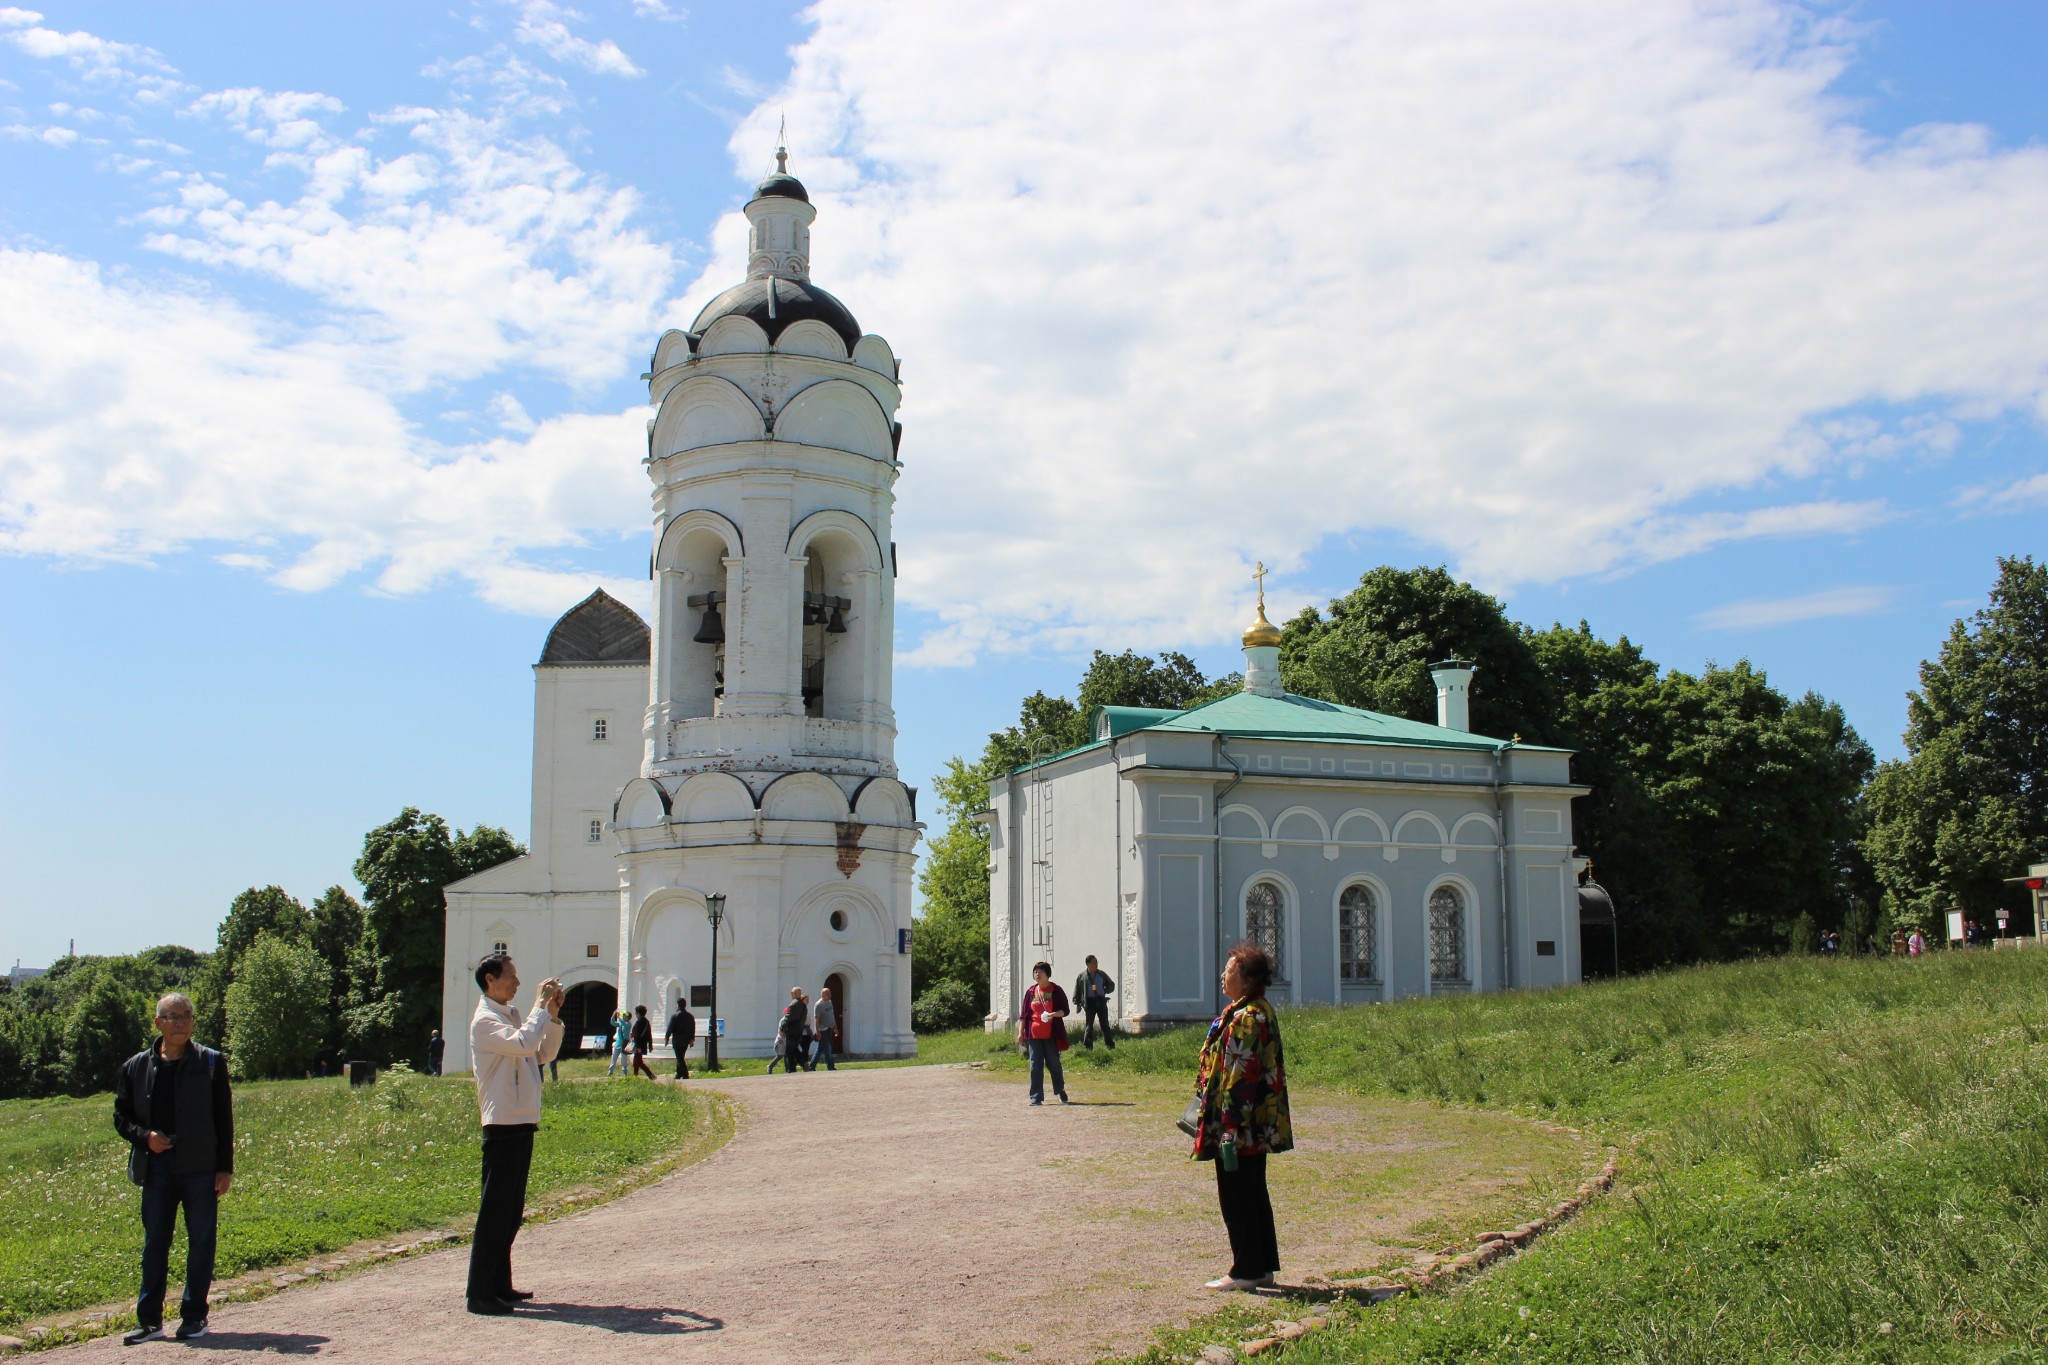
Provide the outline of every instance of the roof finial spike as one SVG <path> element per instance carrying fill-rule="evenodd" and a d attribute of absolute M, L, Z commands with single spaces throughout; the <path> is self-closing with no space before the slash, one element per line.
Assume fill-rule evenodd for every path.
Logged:
<path fill-rule="evenodd" d="M 1262 561 L 1258 561 L 1254 577 L 1257 584 L 1259 614 L 1263 619 L 1264 613 L 1263 579 L 1268 573 Z"/>
<path fill-rule="evenodd" d="M 778 131 L 777 146 L 775 154 L 778 174 L 787 174 L 786 123 L 786 113 L 781 116 Z"/>

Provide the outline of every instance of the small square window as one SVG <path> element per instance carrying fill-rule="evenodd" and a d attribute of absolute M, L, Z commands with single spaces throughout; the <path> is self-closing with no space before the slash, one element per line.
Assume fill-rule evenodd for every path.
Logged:
<path fill-rule="evenodd" d="M 599 717 L 594 719 L 592 737 L 594 741 L 605 741 L 608 737 L 608 723 L 607 718 Z"/>
<path fill-rule="evenodd" d="M 493 953 L 499 955 L 504 955 L 509 953 L 509 944 L 504 941 L 500 940 L 493 943 Z"/>
<path fill-rule="evenodd" d="M 603 827 L 602 818 L 594 817 L 588 821 L 587 842 L 598 843 L 602 841 Z"/>
<path fill-rule="evenodd" d="M 1536 955 L 1540 957 L 1556 957 L 1556 942 L 1552 940 L 1538 940 L 1536 944 Z"/>
<path fill-rule="evenodd" d="M 691 1005 L 695 1008 L 708 1008 L 712 1005 L 711 988 L 707 985 L 698 985 L 694 984 L 690 987 Z"/>
<path fill-rule="evenodd" d="M 593 959 L 600 957 L 600 945 L 594 943 L 586 945 L 586 957 Z"/>

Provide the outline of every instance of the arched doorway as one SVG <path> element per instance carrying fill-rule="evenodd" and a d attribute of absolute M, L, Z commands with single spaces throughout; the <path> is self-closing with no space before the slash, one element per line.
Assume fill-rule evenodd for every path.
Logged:
<path fill-rule="evenodd" d="M 610 1019 L 617 1007 L 617 992 L 612 985 L 599 981 L 586 981 L 570 987 L 566 992 L 562 1017 L 564 1036 L 560 1057 L 578 1057 L 588 1055 L 581 1046 L 585 1035 L 608 1033 Z"/>
<path fill-rule="evenodd" d="M 845 1055 L 849 1049 L 850 1028 L 850 1006 L 847 977 L 842 973 L 834 972 L 823 983 L 830 988 L 836 1009 L 837 1023 L 833 1043 L 835 1054 Z"/>

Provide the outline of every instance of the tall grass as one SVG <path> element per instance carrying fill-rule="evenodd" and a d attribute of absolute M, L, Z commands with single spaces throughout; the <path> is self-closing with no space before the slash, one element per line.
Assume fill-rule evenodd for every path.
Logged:
<path fill-rule="evenodd" d="M 1289 1349 L 1292 1365 L 1340 1361 L 1655 1361 L 2048 1361 L 2048 951 L 1951 953 L 1915 960 L 1786 959 L 1686 970 L 1563 991 L 1442 999 L 1360 1009 L 1286 1011 L 1282 1026 L 1294 1085 L 1509 1109 L 1568 1122 L 1627 1148 L 1621 1189 L 1577 1224 L 1466 1287 L 1395 1302 Z M 1199 1038 L 1189 1029 L 1082 1056 L 1081 1067 L 1190 1068 Z"/>

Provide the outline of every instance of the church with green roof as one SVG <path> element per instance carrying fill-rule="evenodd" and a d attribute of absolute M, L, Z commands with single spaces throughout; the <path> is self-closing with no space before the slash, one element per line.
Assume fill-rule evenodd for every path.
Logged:
<path fill-rule="evenodd" d="M 1101 706 L 1090 715 L 1091 742 L 1018 769 L 992 783 L 990 807 L 978 817 L 991 829 L 991 1029 L 1010 1027 L 1034 962 L 1051 962 L 1055 980 L 1072 980 L 1089 954 L 1118 982 L 1110 1007 L 1120 1028 L 1139 1032 L 1212 1017 L 1222 1005 L 1218 972 L 1231 944 L 1250 938 L 1272 950 L 1278 969 L 1271 996 L 1290 1003 L 1366 1003 L 1417 996 L 1571 984 L 1581 980 L 1578 889 L 1571 800 L 1590 789 L 1572 782 L 1569 751 L 1470 733 L 1468 699 L 1477 664 L 1451 659 L 1432 668 L 1440 702 L 1435 725 L 1288 694 L 1279 681 L 1279 635 L 1261 605 L 1243 637 L 1247 668 L 1241 692 L 1188 710 Z"/>

